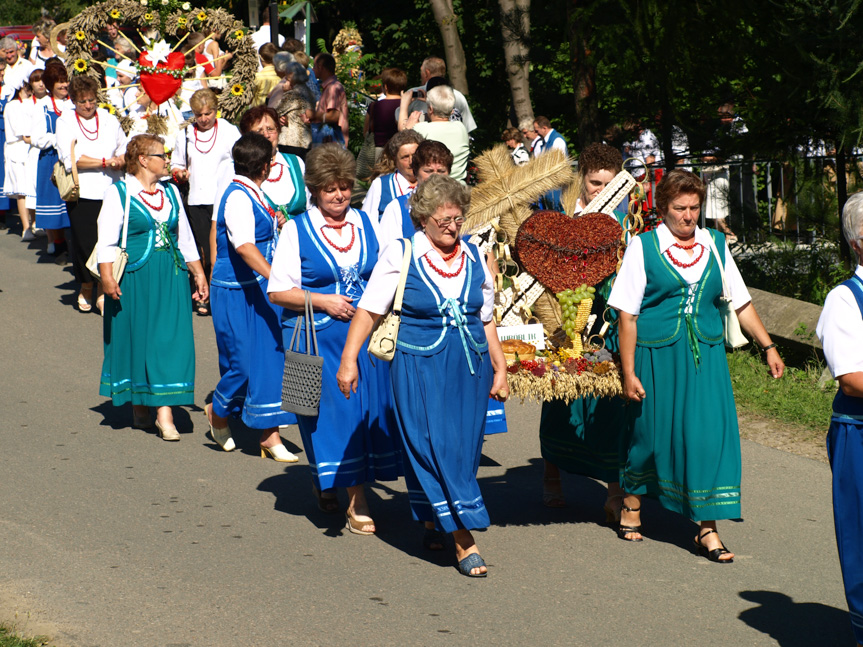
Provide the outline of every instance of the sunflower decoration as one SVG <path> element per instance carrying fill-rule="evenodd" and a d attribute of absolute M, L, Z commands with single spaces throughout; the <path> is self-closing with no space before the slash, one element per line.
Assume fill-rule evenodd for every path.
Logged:
<path fill-rule="evenodd" d="M 103 102 L 98 104 L 98 107 L 107 111 L 112 115 L 116 115 L 117 109 L 112 103 Z"/>
<path fill-rule="evenodd" d="M 110 17 L 115 20 L 119 20 L 122 16 L 122 15 L 119 9 L 114 9 L 109 12 Z"/>
<path fill-rule="evenodd" d="M 177 18 L 177 24 L 178 28 L 183 29 L 187 28 L 188 21 L 186 17 L 182 16 L 181 16 Z"/>
<path fill-rule="evenodd" d="M 74 61 L 73 68 L 76 74 L 81 74 L 86 73 L 89 67 L 88 63 L 83 58 L 79 58 Z"/>
<path fill-rule="evenodd" d="M 207 21 L 208 17 L 207 13 L 203 10 L 201 10 L 196 16 L 196 18 L 199 23 L 203 23 Z"/>
<path fill-rule="evenodd" d="M 243 85 L 239 83 L 235 83 L 235 84 L 231 86 L 231 95 L 238 97 L 243 96 L 245 89 Z"/>
<path fill-rule="evenodd" d="M 87 36 L 85 32 L 80 30 L 75 33 L 75 39 L 82 42 L 86 40 Z"/>
<path fill-rule="evenodd" d="M 148 12 L 149 13 L 145 13 L 143 17 L 144 21 L 149 22 L 147 23 L 152 22 L 153 18 L 154 18 L 153 14 Z"/>
<path fill-rule="evenodd" d="M 246 33 L 244 29 L 238 29 L 233 32 L 233 36 L 236 40 L 240 41 L 244 38 Z"/>

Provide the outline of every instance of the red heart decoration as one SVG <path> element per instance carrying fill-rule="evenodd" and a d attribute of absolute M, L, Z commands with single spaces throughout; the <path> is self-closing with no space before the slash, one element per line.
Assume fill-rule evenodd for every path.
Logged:
<path fill-rule="evenodd" d="M 182 85 L 182 78 L 175 78 L 167 72 L 141 72 L 140 77 L 141 86 L 154 104 L 159 105 L 171 98 Z M 171 52 L 167 58 L 167 62 L 161 62 L 155 67 L 159 69 L 172 70 L 182 70 L 185 66 L 185 56 L 180 52 Z M 154 67 L 145 51 L 139 55 L 139 64 L 146 67 Z"/>
<path fill-rule="evenodd" d="M 518 260 L 524 270 L 534 277 L 544 286 L 555 293 L 576 288 L 582 284 L 595 286 L 616 270 L 618 260 L 617 254 L 623 229 L 614 218 L 602 213 L 591 213 L 571 218 L 561 213 L 550 211 L 539 211 L 523 222 L 518 231 L 515 244 Z"/>

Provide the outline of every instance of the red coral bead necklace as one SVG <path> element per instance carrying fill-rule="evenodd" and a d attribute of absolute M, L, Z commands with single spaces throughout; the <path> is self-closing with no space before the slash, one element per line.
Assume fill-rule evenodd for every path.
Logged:
<path fill-rule="evenodd" d="M 453 278 L 459 275 L 464 268 L 466 255 L 462 254 L 458 268 L 453 272 L 447 272 L 437 267 L 431 260 L 428 253 L 425 256 L 426 262 L 432 270 L 444 278 Z M 454 259 L 455 253 L 454 254 L 444 258 L 444 260 Z M 460 246 L 456 251 L 460 251 Z"/>
<path fill-rule="evenodd" d="M 326 224 L 320 228 L 321 233 L 326 242 L 333 248 L 342 253 L 347 253 L 352 247 L 355 241 L 356 235 L 356 230 L 353 224 L 345 219 L 341 223 L 335 224 Z M 349 242 L 346 246 L 339 246 L 329 239 L 325 232 L 326 227 L 336 230 L 342 230 L 346 225 L 351 225 L 351 238 Z"/>
<path fill-rule="evenodd" d="M 95 130 L 91 131 L 86 128 L 83 124 L 81 120 L 80 116 L 76 111 L 76 119 L 78 123 L 80 129 L 84 135 L 87 140 L 93 141 L 97 140 L 98 136 L 99 126 L 99 116 L 97 111 L 95 114 L 95 122 L 96 126 Z"/>
<path fill-rule="evenodd" d="M 161 211 L 164 206 L 165 198 L 163 191 L 158 188 L 153 191 L 147 191 L 143 189 L 139 192 L 139 196 L 141 199 L 147 206 L 155 211 Z M 155 196 L 158 195 L 160 200 L 160 205 L 156 206 L 152 204 L 147 200 L 145 196 Z"/>
<path fill-rule="evenodd" d="M 670 261 L 676 266 L 683 269 L 691 267 L 697 264 L 703 256 L 705 249 L 703 245 L 694 242 L 692 245 L 686 246 L 677 243 L 671 244 L 673 245 L 666 250 L 666 254 Z M 697 256 L 691 262 L 687 263 L 677 260 L 671 253 L 671 247 L 676 247 L 686 251 L 694 249 L 697 245 L 701 248 Z"/>
<path fill-rule="evenodd" d="M 218 121 L 217 119 L 212 128 L 212 135 L 207 139 L 201 139 L 198 135 L 199 130 L 197 124 L 194 127 L 195 143 L 194 143 L 196 150 L 203 154 L 209 153 L 214 147 L 217 135 L 218 125 Z M 202 144 L 211 144 L 205 151 L 199 146 L 199 142 Z"/>

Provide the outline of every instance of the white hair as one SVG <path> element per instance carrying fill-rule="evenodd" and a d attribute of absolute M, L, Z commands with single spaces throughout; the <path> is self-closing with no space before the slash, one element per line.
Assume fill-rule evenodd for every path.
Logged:
<path fill-rule="evenodd" d="M 13 49 L 17 50 L 18 46 L 16 42 L 12 37 L 7 36 L 0 39 L 0 50 L 9 50 Z"/>
<path fill-rule="evenodd" d="M 455 106 L 455 96 L 453 90 L 450 86 L 442 85 L 438 85 L 427 92 L 427 103 L 438 117 L 449 117 Z"/>
<path fill-rule="evenodd" d="M 853 241 L 863 237 L 863 192 L 859 192 L 850 196 L 845 203 L 842 214 L 842 220 L 843 232 L 849 247 Z"/>

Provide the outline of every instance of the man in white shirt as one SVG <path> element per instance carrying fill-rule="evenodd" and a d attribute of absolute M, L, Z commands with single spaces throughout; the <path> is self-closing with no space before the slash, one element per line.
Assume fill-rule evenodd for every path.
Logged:
<path fill-rule="evenodd" d="M 421 65 L 420 72 L 423 85 L 410 89 L 415 94 L 421 92 L 424 96 L 427 92 L 427 85 L 430 79 L 436 77 L 444 78 L 446 74 L 446 63 L 440 57 L 427 57 Z M 472 132 L 477 127 L 464 94 L 453 88 L 453 93 L 455 97 L 455 104 L 451 120 L 463 122 L 468 133 Z M 412 112 L 416 110 L 424 111 L 424 106 L 411 104 L 407 117 Z M 395 118 L 400 119 L 398 111 Z"/>
<path fill-rule="evenodd" d="M 269 17 L 269 7 L 265 5 L 260 14 L 260 28 L 255 32 L 251 34 L 251 38 L 254 44 L 254 50 L 257 52 L 264 43 L 272 42 L 271 27 Z M 279 48 L 285 43 L 285 37 L 279 33 L 277 37 Z M 259 60 L 259 65 L 258 70 L 262 69 L 262 65 Z M 278 31 L 278 25 L 276 25 L 274 30 Z"/>
<path fill-rule="evenodd" d="M 539 116 L 534 119 L 533 127 L 534 131 L 538 134 L 541 139 L 534 149 L 534 157 L 539 154 L 548 150 L 560 150 L 567 157 L 568 153 L 567 145 L 564 139 L 556 130 L 552 128 L 549 119 L 543 116 Z"/>
<path fill-rule="evenodd" d="M 0 52 L 4 57 L 6 62 L 5 83 L 0 91 L 0 99 L 10 98 L 15 91 L 12 87 L 19 77 L 28 80 L 30 74 L 36 67 L 29 61 L 20 56 L 17 42 L 12 38 L 8 36 L 0 39 Z"/>
<path fill-rule="evenodd" d="M 529 154 L 533 157 L 537 157 L 541 153 L 542 149 L 539 145 L 542 139 L 534 129 L 534 124 L 532 120 L 524 120 L 519 124 L 519 128 L 526 142 L 530 142 L 528 149 Z"/>

